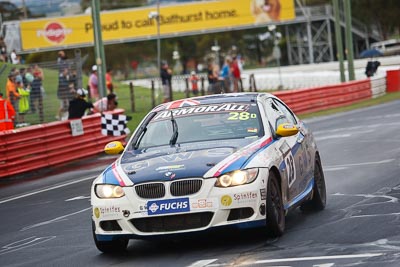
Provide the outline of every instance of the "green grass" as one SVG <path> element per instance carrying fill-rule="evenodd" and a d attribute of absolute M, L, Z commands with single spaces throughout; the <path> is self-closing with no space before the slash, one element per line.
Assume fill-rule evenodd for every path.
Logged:
<path fill-rule="evenodd" d="M 119 108 L 125 109 L 125 114 L 130 116 L 133 118 L 127 124 L 132 133 L 143 118 L 152 108 L 151 93 L 150 89 L 137 86 L 134 87 L 135 99 L 135 112 L 131 112 L 130 90 L 128 85 L 116 82 L 115 83 L 116 87 L 115 91 L 118 97 Z M 55 116 L 59 107 L 59 101 L 57 98 L 58 74 L 57 70 L 44 69 L 45 77 L 44 82 L 44 86 L 46 93 L 44 100 L 44 108 L 45 122 L 55 121 Z M 300 115 L 299 117 L 303 119 L 313 117 L 328 115 L 384 103 L 391 101 L 400 99 L 400 92 L 396 92 L 394 93 L 388 93 L 385 95 L 380 97 L 359 102 L 348 106 Z M 5 86 L 8 74 L 15 65 L 7 64 L 5 70 L 0 77 L 0 83 L 4 85 L 2 90 L 5 94 Z M 35 124 L 39 124 L 39 119 L 38 114 L 28 114 L 25 118 L 28 123 Z M 184 92 L 174 92 L 173 99 L 181 99 L 185 97 Z M 84 75 L 83 80 L 84 88 L 87 85 L 88 77 Z M 160 103 L 160 98 L 159 96 L 156 105 Z M 25 67 L 21 65 L 16 67 Z"/>

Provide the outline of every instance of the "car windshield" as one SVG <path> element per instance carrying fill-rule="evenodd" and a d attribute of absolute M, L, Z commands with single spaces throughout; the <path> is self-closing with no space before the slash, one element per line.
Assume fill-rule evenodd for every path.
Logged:
<path fill-rule="evenodd" d="M 164 110 L 159 112 L 149 121 L 147 125 L 142 125 L 141 137 L 137 139 L 136 144 L 131 144 L 137 148 L 140 149 L 158 146 L 180 144 L 185 143 L 229 139 L 258 137 L 264 135 L 258 108 L 255 103 L 225 103 L 223 104 L 216 104 L 193 106 L 186 107 L 170 110 Z"/>

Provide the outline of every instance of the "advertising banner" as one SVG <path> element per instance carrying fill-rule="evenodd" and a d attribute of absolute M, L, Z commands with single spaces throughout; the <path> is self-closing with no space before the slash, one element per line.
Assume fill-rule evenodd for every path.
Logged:
<path fill-rule="evenodd" d="M 295 16 L 294 0 L 269 0 L 267 6 L 264 0 L 227 0 L 225 1 L 215 1 L 193 2 L 177 5 L 160 6 L 160 13 L 159 20 L 161 37 L 174 36 L 195 33 L 203 33 L 255 27 L 282 21 L 293 20 Z M 22 50 L 38 50 L 55 47 L 75 47 L 93 44 L 93 27 L 91 15 L 86 14 L 77 16 L 41 19 L 26 21 L 22 21 L 20 29 L 21 33 Z M 151 39 L 157 37 L 157 20 L 148 15 L 157 11 L 155 6 L 151 7 L 103 12 L 101 14 L 102 36 L 105 44 L 129 41 Z"/>

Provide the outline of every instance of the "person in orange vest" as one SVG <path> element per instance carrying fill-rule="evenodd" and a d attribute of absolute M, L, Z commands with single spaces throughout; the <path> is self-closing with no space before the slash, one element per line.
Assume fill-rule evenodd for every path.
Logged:
<path fill-rule="evenodd" d="M 15 80 L 15 76 L 12 74 L 11 73 L 8 77 L 8 79 L 6 85 L 6 98 L 11 104 L 14 108 L 14 110 L 18 110 L 18 100 L 20 97 L 19 92 L 18 94 Z"/>
<path fill-rule="evenodd" d="M 5 99 L 3 99 L 3 95 L 0 91 L 0 131 L 9 130 L 15 129 L 14 128 L 15 110 L 9 101 Z"/>
<path fill-rule="evenodd" d="M 193 71 L 192 70 L 191 75 L 189 79 L 192 86 L 192 91 L 195 96 L 197 96 L 199 92 L 198 89 L 198 85 L 199 77 L 197 76 L 195 71 Z"/>

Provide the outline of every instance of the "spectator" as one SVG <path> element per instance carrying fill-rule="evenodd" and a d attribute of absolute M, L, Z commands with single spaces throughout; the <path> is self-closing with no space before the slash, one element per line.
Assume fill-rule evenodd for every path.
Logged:
<path fill-rule="evenodd" d="M 76 91 L 76 95 L 74 99 L 69 102 L 69 106 L 68 110 L 69 114 L 68 119 L 77 119 L 82 118 L 85 113 L 86 110 L 91 108 L 93 110 L 92 111 L 96 112 L 96 110 L 94 106 L 91 102 L 87 102 L 85 99 L 88 93 L 88 91 L 82 88 L 81 88 Z"/>
<path fill-rule="evenodd" d="M 230 67 L 232 60 L 230 57 L 226 57 L 225 60 L 224 64 L 220 73 L 220 80 L 223 87 L 224 92 L 230 92 L 231 80 L 231 74 Z"/>
<path fill-rule="evenodd" d="M 25 121 L 25 115 L 30 109 L 30 99 L 29 101 L 30 90 L 24 87 L 24 86 L 23 82 L 18 82 L 17 85 L 17 90 L 20 96 L 18 104 L 18 124 L 15 126 L 20 127 L 26 126 L 28 125 Z"/>
<path fill-rule="evenodd" d="M 67 59 L 68 59 L 64 51 L 62 51 L 62 50 L 58 52 L 57 62 L 58 68 L 60 73 L 62 73 L 65 68 L 69 69 L 69 67 Z"/>
<path fill-rule="evenodd" d="M 19 93 L 17 91 L 16 87 L 15 78 L 13 74 L 8 75 L 8 79 L 6 85 L 6 97 L 8 100 L 12 105 L 14 109 L 14 110 L 18 110 L 18 101 L 17 101 L 20 97 Z"/>
<path fill-rule="evenodd" d="M 107 69 L 106 76 L 105 74 L 106 85 L 108 93 L 109 94 L 113 93 L 114 91 L 114 86 L 112 80 L 112 71 L 111 69 Z"/>
<path fill-rule="evenodd" d="M 192 71 L 189 79 L 192 89 L 192 93 L 193 91 L 194 96 L 197 96 L 199 92 L 198 89 L 198 85 L 199 77 L 197 76 L 195 71 Z"/>
<path fill-rule="evenodd" d="M 9 130 L 10 130 L 14 129 L 15 111 L 13 107 L 9 101 L 5 99 L 3 99 L 3 93 L 0 92 L 0 131 Z"/>
<path fill-rule="evenodd" d="M 111 93 L 112 94 L 108 94 L 107 97 L 103 97 L 103 98 L 98 100 L 93 104 L 94 108 L 93 112 L 99 112 L 110 111 L 114 110 L 117 106 L 117 98 L 115 94 Z"/>
<path fill-rule="evenodd" d="M 40 108 L 42 108 L 39 106 L 40 100 L 40 99 L 42 96 L 42 80 L 39 72 L 34 72 L 34 78 L 31 84 L 30 101 L 31 99 L 31 112 L 34 113 Z"/>
<path fill-rule="evenodd" d="M 39 66 L 38 64 L 35 64 L 33 70 L 33 75 L 40 78 L 43 82 L 44 79 L 44 75 L 43 71 Z"/>
<path fill-rule="evenodd" d="M 6 45 L 4 41 L 4 38 L 2 37 L 0 37 L 0 60 L 3 62 L 8 62 L 7 51 Z"/>
<path fill-rule="evenodd" d="M 238 92 L 239 90 L 239 82 L 241 78 L 241 75 L 237 58 L 235 56 L 231 64 L 231 71 L 233 78 L 233 90 L 234 92 Z"/>
<path fill-rule="evenodd" d="M 17 54 L 15 49 L 14 48 L 10 54 L 11 62 L 13 64 L 20 64 L 20 59 L 18 55 Z"/>
<path fill-rule="evenodd" d="M 15 83 L 24 82 L 24 75 L 25 69 L 23 68 L 18 69 L 20 70 L 15 69 L 13 72 L 15 77 Z"/>
<path fill-rule="evenodd" d="M 42 69 L 40 68 L 38 64 L 35 64 L 35 65 L 33 69 L 33 73 L 34 77 L 38 77 L 40 79 L 41 83 L 40 92 L 41 90 L 41 95 L 44 96 L 45 94 L 45 90 L 43 86 L 44 78 L 44 73 Z"/>
<path fill-rule="evenodd" d="M 208 66 L 208 84 L 209 82 L 208 89 L 208 94 L 214 94 L 217 85 L 218 79 L 218 66 L 217 66 L 213 63 L 209 63 Z"/>
<path fill-rule="evenodd" d="M 28 67 L 25 72 L 24 74 L 24 78 L 23 80 L 25 87 L 30 87 L 32 82 L 33 82 L 34 78 L 33 74 L 32 73 L 32 68 L 30 67 Z"/>
<path fill-rule="evenodd" d="M 164 97 L 163 101 L 164 103 L 170 101 L 171 99 L 171 85 L 172 75 L 172 71 L 169 67 L 167 63 L 168 62 L 163 61 L 161 67 L 160 74 L 162 82 L 163 90 L 163 97 Z"/>
<path fill-rule="evenodd" d="M 71 69 L 70 71 L 69 82 L 69 87 L 71 91 L 71 92 L 76 93 L 76 92 L 78 88 L 78 82 L 77 71 L 75 69 Z"/>
<path fill-rule="evenodd" d="M 68 70 L 66 67 L 61 74 L 59 76 L 59 82 L 58 87 L 57 96 L 60 101 L 60 107 L 58 113 L 56 117 L 57 119 L 62 120 L 64 119 L 64 115 L 68 110 L 69 101 L 70 101 L 72 95 L 70 91 L 69 84 L 69 79 Z"/>
<path fill-rule="evenodd" d="M 91 98 L 95 100 L 96 102 L 99 98 L 98 83 L 97 65 L 93 65 L 92 68 L 92 72 L 89 78 L 89 82 L 90 94 Z"/>

